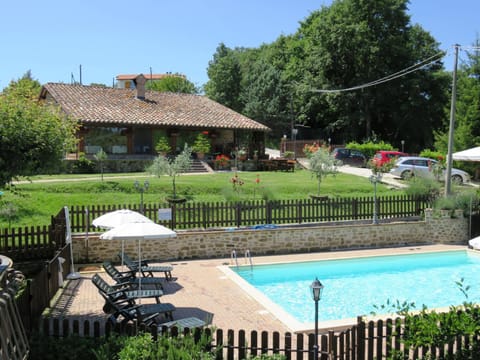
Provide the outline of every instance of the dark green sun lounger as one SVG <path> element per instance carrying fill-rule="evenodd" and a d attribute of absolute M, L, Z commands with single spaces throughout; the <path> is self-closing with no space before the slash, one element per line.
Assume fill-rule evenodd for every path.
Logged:
<path fill-rule="evenodd" d="M 148 261 L 144 260 L 139 262 L 141 266 L 140 271 L 144 277 L 153 277 L 155 273 L 164 273 L 165 279 L 168 281 L 172 280 L 172 276 L 171 271 L 172 273 L 173 268 L 172 266 L 164 265 L 154 265 L 152 266 L 148 264 Z M 123 262 L 130 270 L 135 272 L 139 271 L 139 265 L 138 261 L 131 259 L 127 254 L 123 254 Z M 122 253 L 118 254 L 120 259 L 122 259 Z"/>
<path fill-rule="evenodd" d="M 113 280 L 117 282 L 117 285 L 125 285 L 130 286 L 135 289 L 138 289 L 139 285 L 153 286 L 158 289 L 163 289 L 163 283 L 165 279 L 157 277 L 136 277 L 136 271 L 129 270 L 127 271 L 119 271 L 110 261 L 105 261 L 102 265 L 105 271 Z"/>

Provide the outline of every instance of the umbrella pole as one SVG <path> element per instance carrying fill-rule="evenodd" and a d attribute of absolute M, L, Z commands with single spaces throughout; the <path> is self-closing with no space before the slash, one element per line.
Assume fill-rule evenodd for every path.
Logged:
<path fill-rule="evenodd" d="M 122 254 L 121 259 L 121 267 L 122 271 L 125 271 L 124 264 L 124 242 L 126 241 L 122 240 L 122 244 L 121 253 Z"/>
<path fill-rule="evenodd" d="M 139 286 L 139 290 L 141 290 L 142 289 L 141 284 L 142 277 L 141 266 L 141 240 L 139 237 L 138 246 L 138 270 Z M 141 304 L 141 296 L 139 299 L 139 304 Z"/>

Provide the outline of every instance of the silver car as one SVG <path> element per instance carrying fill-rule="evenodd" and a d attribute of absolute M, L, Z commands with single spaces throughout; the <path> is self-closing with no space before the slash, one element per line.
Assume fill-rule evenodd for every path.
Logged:
<path fill-rule="evenodd" d="M 401 157 L 396 161 L 394 167 L 389 171 L 393 176 L 400 177 L 403 179 L 407 179 L 413 176 L 428 178 L 436 178 L 440 181 L 445 180 L 446 170 L 439 167 L 440 165 L 437 160 L 421 157 L 412 157 Z M 452 168 L 451 178 L 453 182 L 460 184 L 465 183 L 470 181 L 470 175 L 462 170 Z M 438 169 L 438 172 L 435 170 Z"/>

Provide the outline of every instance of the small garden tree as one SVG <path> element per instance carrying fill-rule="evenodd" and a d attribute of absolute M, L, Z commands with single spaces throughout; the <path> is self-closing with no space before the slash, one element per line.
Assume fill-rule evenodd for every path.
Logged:
<path fill-rule="evenodd" d="M 192 163 L 191 156 L 192 151 L 186 143 L 184 149 L 179 155 L 172 159 L 162 156 L 156 157 L 153 162 L 146 170 L 150 174 L 160 177 L 162 175 L 169 175 L 172 179 L 172 193 L 173 199 L 177 199 L 176 182 L 176 178 L 182 173 L 186 172 L 190 168 Z"/>
<path fill-rule="evenodd" d="M 101 179 L 103 182 L 104 174 L 104 163 L 108 158 L 108 156 L 106 152 L 102 149 L 101 150 L 97 152 L 94 156 L 95 160 L 98 162 L 100 169 L 101 175 Z"/>
<path fill-rule="evenodd" d="M 323 178 L 329 175 L 335 175 L 338 171 L 337 166 L 339 165 L 339 161 L 335 159 L 333 155 L 329 152 L 327 148 L 322 147 L 318 147 L 315 151 L 307 152 L 307 156 L 309 160 L 309 169 L 316 178 L 318 182 L 317 195 L 318 197 L 320 194 L 320 186 Z"/>

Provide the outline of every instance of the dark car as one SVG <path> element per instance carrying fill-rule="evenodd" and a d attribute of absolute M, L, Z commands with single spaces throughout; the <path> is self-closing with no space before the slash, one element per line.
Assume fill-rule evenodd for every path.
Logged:
<path fill-rule="evenodd" d="M 341 164 L 360 167 L 365 167 L 367 160 L 366 156 L 360 151 L 352 149 L 342 148 L 335 148 L 332 153 L 335 159 L 339 160 L 343 163 Z"/>

